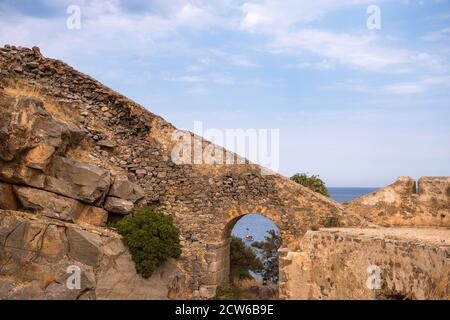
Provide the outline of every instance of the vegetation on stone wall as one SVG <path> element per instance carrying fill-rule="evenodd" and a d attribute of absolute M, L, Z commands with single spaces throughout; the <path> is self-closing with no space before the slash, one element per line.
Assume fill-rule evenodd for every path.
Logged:
<path fill-rule="evenodd" d="M 335 227 L 339 227 L 341 226 L 340 217 L 336 215 L 332 215 L 327 217 L 326 218 L 323 223 L 324 227 L 331 228 Z"/>
<path fill-rule="evenodd" d="M 290 179 L 295 182 L 312 190 L 313 191 L 329 197 L 330 196 L 327 188 L 323 180 L 317 175 L 308 175 L 308 173 L 295 173 Z"/>
<path fill-rule="evenodd" d="M 261 261 L 256 254 L 250 247 L 246 246 L 242 239 L 233 235 L 231 238 L 230 251 L 230 278 L 233 279 L 235 278 L 240 279 L 253 279 L 249 271 L 257 272 L 261 272 L 263 266 Z"/>
<path fill-rule="evenodd" d="M 222 285 L 217 287 L 215 296 L 211 299 L 214 300 L 239 300 L 240 298 L 240 293 L 238 289 L 239 288 L 237 288 L 231 284 L 224 284 Z"/>
<path fill-rule="evenodd" d="M 132 258 L 135 263 L 137 272 L 145 278 L 150 277 L 155 269 L 162 265 L 168 258 L 178 258 L 181 253 L 181 247 L 179 239 L 179 230 L 173 224 L 171 217 L 158 213 L 154 212 L 151 207 L 144 207 L 137 210 L 133 215 L 127 216 L 116 223 L 114 227 L 123 237 L 124 244 L 129 248 Z"/>

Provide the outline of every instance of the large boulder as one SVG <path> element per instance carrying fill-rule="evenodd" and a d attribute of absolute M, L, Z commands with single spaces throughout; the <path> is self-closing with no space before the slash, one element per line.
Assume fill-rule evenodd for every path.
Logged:
<path fill-rule="evenodd" d="M 34 97 L 13 97 L 0 95 L 0 119 L 2 119 L 0 126 L 0 160 L 7 161 L 18 160 L 25 155 L 27 164 L 36 169 L 44 169 L 53 153 L 57 150 L 61 153 L 64 153 L 69 145 L 76 145 L 83 138 L 86 133 L 84 130 L 71 123 L 66 122 L 53 118 L 44 108 L 42 100 Z"/>
<path fill-rule="evenodd" d="M 45 183 L 46 190 L 88 203 L 98 203 L 102 202 L 110 187 L 111 179 L 109 170 L 104 169 L 92 164 L 83 163 L 58 156 L 55 156 L 50 164 Z"/>
<path fill-rule="evenodd" d="M 25 187 L 13 186 L 21 205 L 24 209 L 38 212 L 45 216 L 71 222 L 75 222 L 75 218 L 83 208 L 83 204 L 76 200 L 61 196 L 42 190 Z"/>
<path fill-rule="evenodd" d="M 129 181 L 127 177 L 123 176 L 116 176 L 112 185 L 109 191 L 108 195 L 118 198 L 124 199 L 130 201 L 134 203 L 141 199 L 145 196 L 144 190 L 138 185 Z"/>
<path fill-rule="evenodd" d="M 13 188 L 22 208 L 26 210 L 32 211 L 48 217 L 79 224 L 88 224 L 96 226 L 101 226 L 105 225 L 108 215 L 106 211 L 100 208 L 84 204 L 79 201 L 42 190 L 27 187 L 15 186 Z"/>
<path fill-rule="evenodd" d="M 84 205 L 83 209 L 76 218 L 75 221 L 78 224 L 86 224 L 96 226 L 105 226 L 108 216 L 108 212 L 102 208 L 97 207 L 88 205 Z"/>
<path fill-rule="evenodd" d="M 97 266 L 99 263 L 102 256 L 102 253 L 100 249 L 101 243 L 101 237 L 97 234 L 82 230 L 72 228 L 68 228 L 66 233 L 69 243 L 69 254 L 72 258 L 85 264 L 89 266 Z"/>
<path fill-rule="evenodd" d="M 128 214 L 132 212 L 134 208 L 134 206 L 133 202 L 126 200 L 118 198 L 112 197 L 107 197 L 104 206 L 105 209 L 110 212 L 124 215 Z"/>
<path fill-rule="evenodd" d="M 43 188 L 45 183 L 45 174 L 40 170 L 28 167 L 24 164 L 20 162 L 4 162 L 0 160 L 0 181 L 9 182 L 7 183 L 26 185 L 38 188 Z"/>

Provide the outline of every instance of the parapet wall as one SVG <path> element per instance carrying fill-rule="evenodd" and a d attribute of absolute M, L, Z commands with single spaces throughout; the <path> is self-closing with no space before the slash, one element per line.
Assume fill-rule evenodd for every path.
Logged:
<path fill-rule="evenodd" d="M 369 194 L 360 197 L 345 205 L 345 207 L 379 225 L 390 226 L 400 225 L 405 226 L 433 226 L 450 227 L 450 177 L 424 177 L 420 178 L 417 184 L 411 177 L 401 177 L 394 183 Z"/>
<path fill-rule="evenodd" d="M 301 243 L 301 250 L 294 252 L 284 251 L 280 257 L 280 298 L 285 299 L 450 299 L 449 271 L 450 267 L 449 251 L 450 247 L 450 230 L 442 228 L 438 229 L 418 228 L 344 229 L 322 229 L 318 231 L 308 231 Z M 379 269 L 380 281 L 378 287 L 372 272 Z"/>

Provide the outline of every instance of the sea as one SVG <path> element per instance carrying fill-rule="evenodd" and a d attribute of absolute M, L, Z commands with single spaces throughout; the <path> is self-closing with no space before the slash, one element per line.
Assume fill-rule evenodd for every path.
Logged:
<path fill-rule="evenodd" d="M 263 241 L 268 231 L 272 229 L 279 231 L 275 224 L 271 220 L 260 215 L 251 213 L 243 217 L 237 222 L 232 231 L 233 235 L 243 238 L 247 235 L 252 235 L 255 241 Z M 365 194 L 370 193 L 378 189 L 379 188 L 363 187 L 328 187 L 330 197 L 341 203 L 348 202 L 356 198 Z"/>

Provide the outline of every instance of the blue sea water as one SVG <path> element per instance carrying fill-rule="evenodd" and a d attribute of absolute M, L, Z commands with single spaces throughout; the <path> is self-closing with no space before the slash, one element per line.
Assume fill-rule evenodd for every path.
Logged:
<path fill-rule="evenodd" d="M 332 187 L 328 188 L 331 198 L 332 198 L 338 202 L 342 203 L 351 201 L 356 198 L 363 195 L 376 191 L 379 188 L 367 187 Z"/>
<path fill-rule="evenodd" d="M 278 231 L 278 229 L 274 223 L 269 219 L 257 214 L 248 214 L 240 219 L 233 228 L 232 234 L 241 238 L 242 238 L 248 233 L 252 235 L 256 241 L 263 241 L 268 230 L 274 229 Z M 331 198 L 332 198 L 341 203 L 350 201 L 360 196 L 377 190 L 377 188 L 370 188 L 334 187 L 328 188 Z"/>

